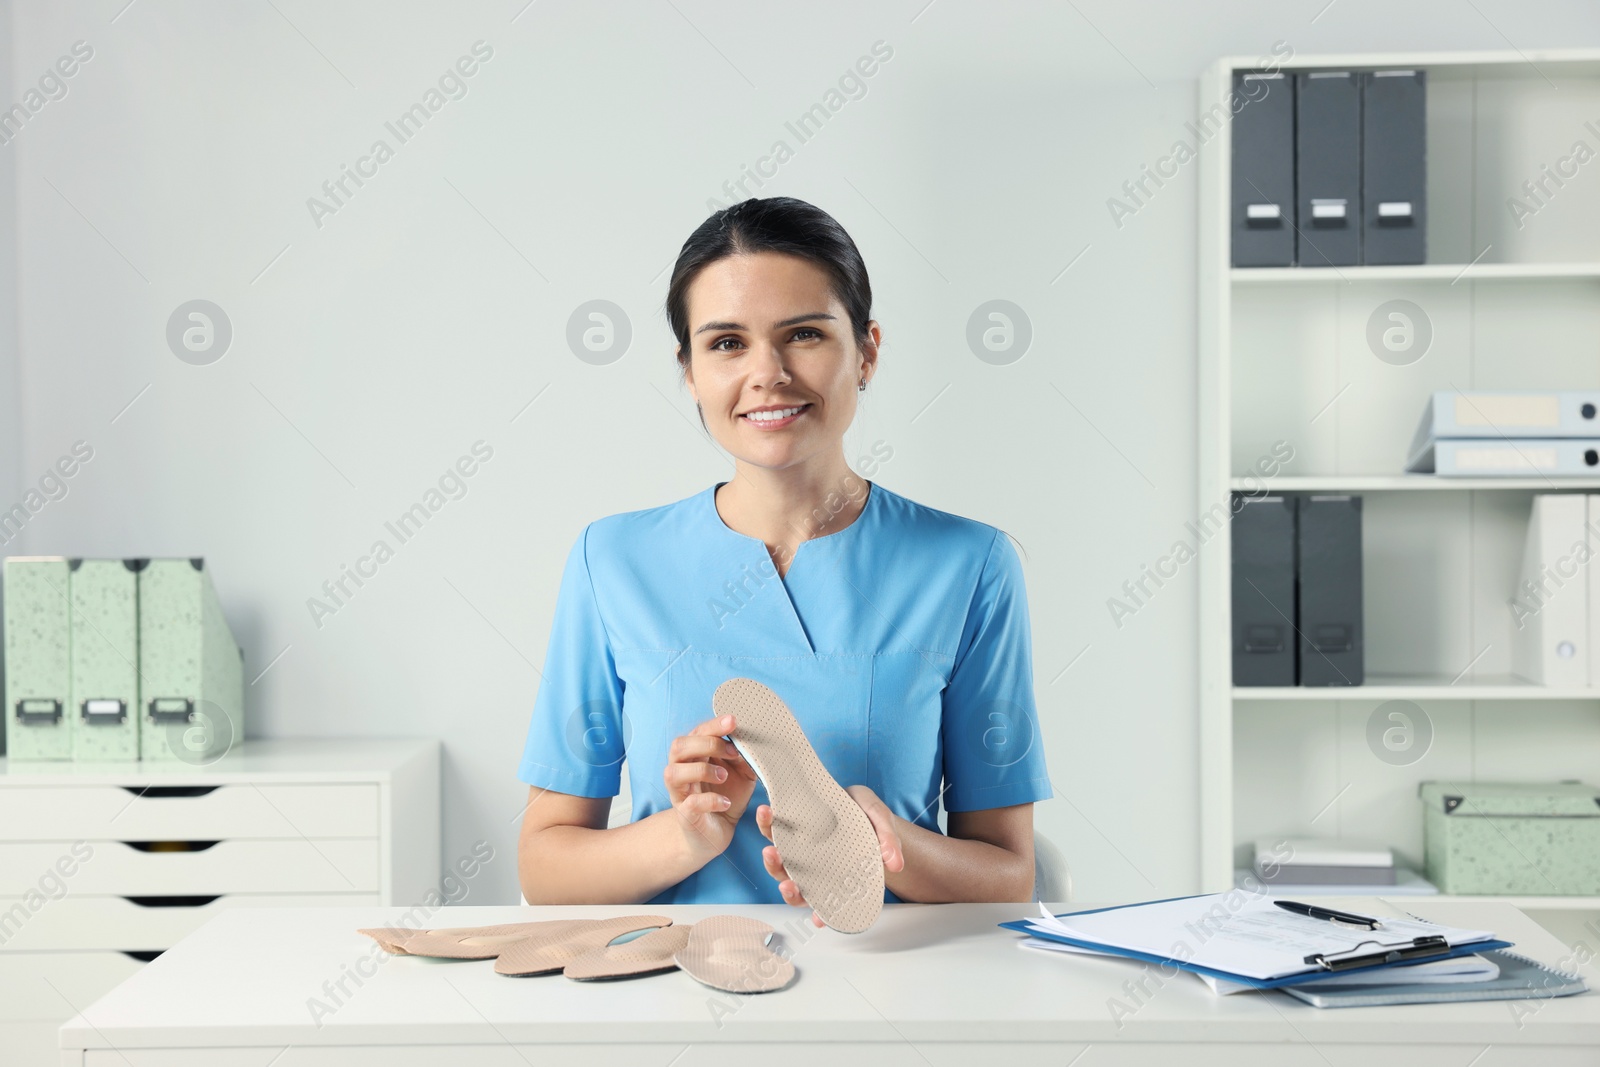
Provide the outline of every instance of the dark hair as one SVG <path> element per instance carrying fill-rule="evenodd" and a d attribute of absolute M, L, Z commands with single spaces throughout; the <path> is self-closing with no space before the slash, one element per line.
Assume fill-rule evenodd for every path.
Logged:
<path fill-rule="evenodd" d="M 669 323 L 678 344 L 679 369 L 687 367 L 691 356 L 686 290 L 701 270 L 713 262 L 733 255 L 772 251 L 796 256 L 813 262 L 829 275 L 834 293 L 847 310 L 856 344 L 865 344 L 871 312 L 871 289 L 867 271 L 858 248 L 843 227 L 828 213 L 804 201 L 790 197 L 750 198 L 716 212 L 704 221 L 684 243 L 673 269 L 665 305 Z"/>

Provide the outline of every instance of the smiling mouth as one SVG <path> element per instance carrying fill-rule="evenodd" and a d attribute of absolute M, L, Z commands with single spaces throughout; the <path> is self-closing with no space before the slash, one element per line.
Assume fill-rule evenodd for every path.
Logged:
<path fill-rule="evenodd" d="M 742 419 L 758 425 L 769 425 L 786 422 L 810 409 L 812 405 L 808 403 L 775 410 L 746 413 L 738 416 Z"/>

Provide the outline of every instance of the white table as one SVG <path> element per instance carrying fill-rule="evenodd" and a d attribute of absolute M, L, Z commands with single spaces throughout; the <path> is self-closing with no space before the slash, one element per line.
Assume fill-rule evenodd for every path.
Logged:
<path fill-rule="evenodd" d="M 430 925 L 454 926 L 657 911 L 684 922 L 719 912 L 755 916 L 772 923 L 793 947 L 797 982 L 779 993 L 736 996 L 710 990 L 678 971 L 625 981 L 581 983 L 557 975 L 517 979 L 494 974 L 490 962 L 387 957 L 354 929 L 393 923 L 404 911 L 379 907 L 225 911 L 62 1027 L 63 1064 L 141 1067 L 303 1067 L 566 1064 L 666 1067 L 706 1062 L 770 1065 L 863 1063 L 934 1067 L 990 1063 L 1088 1067 L 1152 1063 L 1214 1064 L 1232 1067 L 1507 1067 L 1600 1065 L 1600 993 L 1545 1000 L 1519 1024 L 1507 1002 L 1319 1010 L 1277 993 L 1218 997 L 1186 972 L 1166 981 L 1152 967 L 1142 995 L 1129 992 L 1146 972 L 1142 963 L 1020 950 L 1017 935 L 994 924 L 1024 914 L 1024 905 L 903 905 L 889 905 L 875 926 L 859 936 L 812 929 L 788 906 L 560 907 L 464 907 L 439 910 Z M 1405 906 L 1436 921 L 1498 931 L 1526 954 L 1553 964 L 1570 951 L 1510 905 L 1412 901 Z M 1112 998 L 1138 1008 L 1131 1017 L 1113 1020 Z"/>

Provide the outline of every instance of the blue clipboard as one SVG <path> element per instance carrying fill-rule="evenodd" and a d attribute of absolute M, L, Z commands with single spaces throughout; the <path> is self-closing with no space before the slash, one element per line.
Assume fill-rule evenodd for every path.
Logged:
<path fill-rule="evenodd" d="M 1381 962 L 1367 966 L 1342 968 L 1337 971 L 1323 969 L 1271 979 L 1258 979 L 1141 951 L 1079 939 L 1036 929 L 1028 925 L 1031 920 L 1020 919 L 998 923 L 1001 927 L 1042 939 L 1071 945 L 1113 955 L 1171 967 L 1259 989 L 1270 989 L 1322 980 L 1337 974 L 1360 973 L 1455 958 L 1488 950 L 1511 947 L 1513 943 L 1494 939 L 1453 946 L 1448 951 L 1413 961 Z M 1067 917 L 1195 898 L 1206 893 L 1158 900 L 1060 914 L 1056 917 Z"/>

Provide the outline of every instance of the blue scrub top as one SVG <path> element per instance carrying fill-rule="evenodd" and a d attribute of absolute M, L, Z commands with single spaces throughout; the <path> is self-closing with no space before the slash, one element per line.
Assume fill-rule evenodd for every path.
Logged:
<path fill-rule="evenodd" d="M 762 540 L 731 530 L 717 512 L 713 496 L 721 482 L 685 500 L 590 522 L 568 554 L 519 777 L 531 786 L 588 797 L 616 796 L 624 760 L 629 769 L 634 821 L 671 807 L 662 775 L 671 741 L 712 716 L 711 695 L 729 677 L 750 677 L 772 688 L 792 710 L 825 767 L 841 785 L 865 784 L 902 818 L 939 833 L 939 813 L 1004 807 L 1052 797 L 1034 699 L 1029 618 L 1021 564 L 1007 536 L 993 526 L 931 508 L 870 483 L 866 505 L 849 527 L 801 542 L 781 579 Z M 783 903 L 776 882 L 764 868 L 755 811 L 769 796 L 759 782 L 726 852 L 647 903 Z"/>

